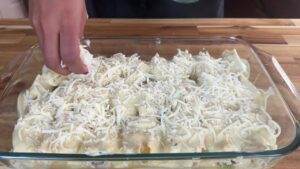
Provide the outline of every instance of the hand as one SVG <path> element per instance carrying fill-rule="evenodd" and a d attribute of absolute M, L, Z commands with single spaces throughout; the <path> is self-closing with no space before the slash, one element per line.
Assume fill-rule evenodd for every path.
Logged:
<path fill-rule="evenodd" d="M 86 9 L 84 0 L 29 0 L 29 16 L 32 22 L 32 24 L 37 34 L 42 51 L 44 55 L 44 60 L 47 67 L 60 74 L 66 75 L 72 72 L 78 74 L 85 74 L 89 72 L 86 66 L 83 62 L 80 57 L 80 51 L 79 49 L 80 39 L 83 35 L 83 32 L 87 17 Z M 67 67 L 62 67 L 61 63 L 62 63 Z"/>

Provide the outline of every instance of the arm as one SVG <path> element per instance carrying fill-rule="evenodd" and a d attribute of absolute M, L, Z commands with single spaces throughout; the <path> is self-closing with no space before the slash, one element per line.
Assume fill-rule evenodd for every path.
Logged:
<path fill-rule="evenodd" d="M 80 39 L 83 35 L 84 26 L 86 21 L 87 16 L 85 6 L 84 0 L 29 0 L 29 15 L 30 19 L 38 37 L 41 48 L 44 55 L 44 60 L 47 67 L 58 73 L 65 75 L 71 73 L 83 74 L 88 73 L 88 69 L 80 58 L 79 54 L 80 52 L 79 47 Z M 63 62 L 67 67 L 62 67 L 61 62 Z"/>

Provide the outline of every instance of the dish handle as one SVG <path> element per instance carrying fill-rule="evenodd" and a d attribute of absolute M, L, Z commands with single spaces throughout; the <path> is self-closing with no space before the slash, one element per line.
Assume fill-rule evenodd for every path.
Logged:
<path fill-rule="evenodd" d="M 2 100 L 5 96 L 6 90 L 8 86 L 13 80 L 13 78 L 15 74 L 20 68 L 28 59 L 31 56 L 32 52 L 32 48 L 36 47 L 34 45 L 31 49 L 25 52 L 23 53 L 25 54 L 18 55 L 12 58 L 8 64 L 3 66 L 5 67 L 3 69 L 0 73 L 0 100 Z"/>
<path fill-rule="evenodd" d="M 253 45 L 250 46 L 254 49 L 263 64 L 269 73 L 277 88 L 280 92 L 292 113 L 292 115 L 295 119 L 297 128 L 297 135 L 300 136 L 300 95 L 297 89 L 287 75 L 278 61 L 273 55 L 258 48 Z M 300 140 L 298 140 L 298 148 L 300 145 Z"/>
<path fill-rule="evenodd" d="M 2 92 L 5 88 L 9 82 L 12 78 L 14 73 L 19 66 L 22 61 L 23 60 L 21 56 L 17 56 L 17 57 L 12 58 L 10 62 L 6 65 L 4 65 L 4 69 L 0 72 L 0 91 L 2 94 Z"/>

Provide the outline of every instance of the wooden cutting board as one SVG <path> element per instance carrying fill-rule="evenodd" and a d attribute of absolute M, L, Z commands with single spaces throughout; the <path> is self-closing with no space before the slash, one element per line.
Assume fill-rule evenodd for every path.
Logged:
<path fill-rule="evenodd" d="M 96 20 L 89 20 L 86 27 L 85 37 L 89 38 L 93 37 L 134 36 L 189 36 L 193 37 L 212 36 L 235 36 L 240 35 L 259 48 L 273 54 L 278 60 L 299 91 L 300 89 L 300 20 L 286 19 L 188 19 L 154 20 L 152 19 L 148 20 L 134 19 L 136 20 L 120 19 L 100 19 Z M 13 57 L 20 54 L 31 46 L 37 42 L 34 32 L 30 26 L 28 20 L 20 19 L 15 19 L 11 20 L 0 20 L 0 68 L 7 64 Z M 289 155 L 276 165 L 273 169 L 300 169 L 300 150 L 298 150 Z"/>

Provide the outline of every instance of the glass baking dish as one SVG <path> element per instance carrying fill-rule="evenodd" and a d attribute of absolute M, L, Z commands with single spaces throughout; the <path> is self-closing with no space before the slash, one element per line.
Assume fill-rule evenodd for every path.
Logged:
<path fill-rule="evenodd" d="M 208 50 L 212 56 L 220 56 L 225 49 L 236 49 L 241 58 L 246 59 L 250 64 L 251 70 L 250 81 L 260 88 L 266 90 L 271 87 L 275 92 L 268 101 L 267 110 L 271 116 L 280 126 L 282 130 L 281 134 L 277 140 L 278 149 L 266 151 L 260 150 L 256 150 L 245 152 L 207 152 L 169 153 L 143 154 L 101 154 L 93 156 L 84 154 L 62 154 L 40 153 L 26 153 L 28 152 L 17 153 L 11 152 L 12 146 L 12 133 L 18 117 L 17 110 L 17 98 L 19 93 L 31 85 L 36 75 L 40 73 L 43 63 L 41 51 L 36 44 L 21 56 L 15 58 L 6 68 L 2 73 L 0 87 L 0 129 L 1 133 L 0 142 L 0 167 L 7 168 L 85 168 L 134 168 L 143 169 L 150 168 L 181 169 L 185 168 L 206 169 L 243 169 L 250 168 L 263 169 L 272 167 L 277 161 L 297 148 L 300 142 L 300 134 L 299 121 L 300 109 L 299 94 L 275 58 L 271 55 L 258 49 L 240 38 L 232 37 L 185 38 L 143 38 L 129 37 L 127 38 L 100 38 L 84 40 L 92 54 L 110 56 L 113 54 L 121 52 L 127 55 L 138 53 L 141 57 L 141 59 L 148 60 L 157 53 L 166 58 L 170 58 L 176 54 L 178 49 L 186 49 L 195 54 L 202 50 Z"/>

